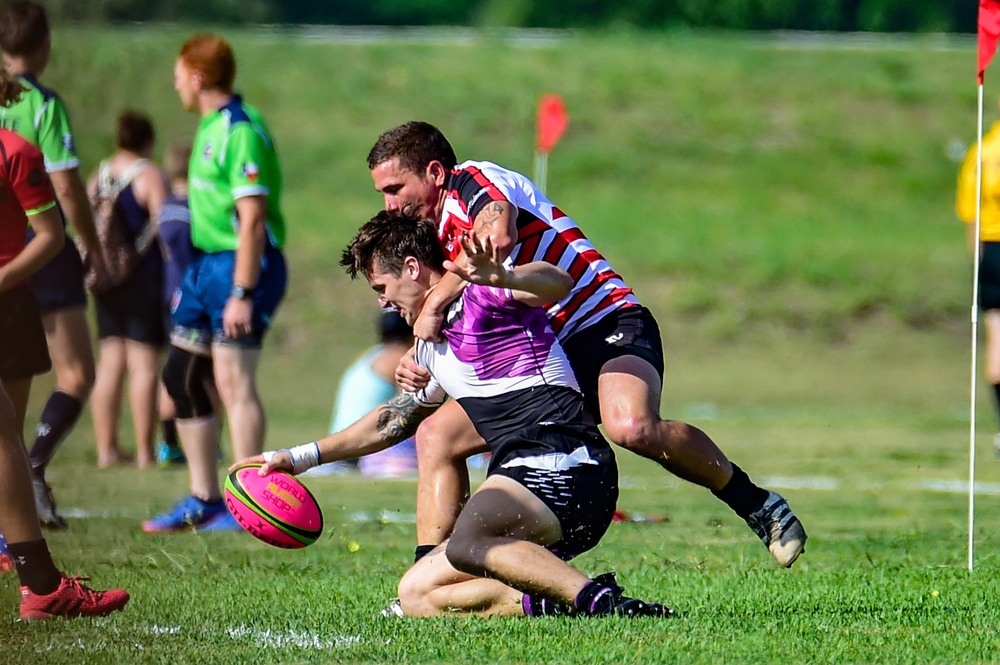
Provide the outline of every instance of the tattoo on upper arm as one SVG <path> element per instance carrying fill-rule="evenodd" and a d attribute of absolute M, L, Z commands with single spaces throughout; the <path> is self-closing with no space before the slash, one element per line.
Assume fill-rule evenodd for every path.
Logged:
<path fill-rule="evenodd" d="M 393 444 L 403 441 L 415 433 L 419 424 L 434 412 L 436 408 L 424 406 L 418 403 L 411 393 L 402 393 L 388 401 L 379 411 L 377 422 L 377 429 L 383 440 Z"/>
<path fill-rule="evenodd" d="M 500 201 L 493 201 L 485 206 L 476 217 L 476 225 L 479 231 L 486 229 L 493 229 L 505 214 L 507 210 L 507 203 Z"/>

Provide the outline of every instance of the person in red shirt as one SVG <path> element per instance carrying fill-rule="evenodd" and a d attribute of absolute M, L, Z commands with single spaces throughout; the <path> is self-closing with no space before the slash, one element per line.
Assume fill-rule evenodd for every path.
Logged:
<path fill-rule="evenodd" d="M 21 584 L 20 615 L 26 621 L 78 616 L 100 616 L 123 608 L 130 598 L 125 590 L 95 591 L 83 585 L 78 577 L 66 577 L 55 565 L 40 530 L 28 460 L 22 439 L 26 407 L 33 376 L 48 371 L 51 366 L 39 309 L 26 279 L 50 260 L 62 249 L 65 238 L 52 184 L 45 171 L 42 152 L 14 132 L 0 128 L 0 340 L 0 450 L 0 571 L 15 567 Z M 0 71 L 0 105 L 6 106 L 16 100 L 24 88 L 16 81 Z M 25 244 L 29 221 L 35 236 Z"/>

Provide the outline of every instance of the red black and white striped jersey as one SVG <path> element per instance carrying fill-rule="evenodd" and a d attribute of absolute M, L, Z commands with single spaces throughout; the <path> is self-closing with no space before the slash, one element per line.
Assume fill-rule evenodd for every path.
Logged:
<path fill-rule="evenodd" d="M 564 269 L 573 277 L 574 287 L 568 296 L 547 308 L 551 325 L 560 340 L 565 340 L 577 331 L 592 325 L 617 308 L 640 304 L 632 290 L 586 237 L 573 220 L 546 198 L 526 176 L 489 162 L 467 161 L 453 168 L 446 186 L 446 194 L 438 231 L 446 255 L 452 259 L 462 250 L 459 241 L 462 234 L 472 229 L 475 216 L 491 201 L 507 201 L 517 209 L 517 242 L 507 260 L 508 265 L 521 265 L 541 259 Z"/>

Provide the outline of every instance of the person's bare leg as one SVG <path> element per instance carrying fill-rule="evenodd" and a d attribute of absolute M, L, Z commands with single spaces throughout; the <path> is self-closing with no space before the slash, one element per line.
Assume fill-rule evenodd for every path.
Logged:
<path fill-rule="evenodd" d="M 98 468 L 107 468 L 128 457 L 120 449 L 118 438 L 118 427 L 121 415 L 121 403 L 126 369 L 127 365 L 125 339 L 120 337 L 107 337 L 99 341 L 99 357 L 97 365 L 97 373 L 90 404 L 97 448 Z"/>
<path fill-rule="evenodd" d="M 30 465 L 22 440 L 18 423 L 23 424 L 24 412 L 10 400 L 5 388 L 9 387 L 20 403 L 30 388 L 31 379 L 16 382 L 10 381 L 0 382 L 0 532 L 4 535 L 10 556 L 16 568 L 21 588 L 20 612 L 22 619 L 28 621 L 65 616 L 104 615 L 123 608 L 130 598 L 125 590 L 95 591 L 81 585 L 78 578 L 66 578 L 55 565 L 39 525 L 39 517 L 34 504 Z M 58 591 L 60 595 L 56 598 L 50 595 Z"/>
<path fill-rule="evenodd" d="M 42 318 L 56 381 L 55 389 L 65 393 L 83 402 L 87 400 L 93 387 L 95 379 L 95 364 L 85 307 L 80 307 L 62 309 L 43 314 Z"/>
<path fill-rule="evenodd" d="M 994 411 L 1000 423 L 1000 310 L 992 309 L 984 312 L 982 317 L 985 329 L 985 349 L 984 370 L 985 378 L 989 382 L 993 396 Z M 994 439 L 995 453 L 1000 458 L 1000 432 Z"/>
<path fill-rule="evenodd" d="M 487 478 L 471 497 L 458 519 L 446 549 L 446 557 L 456 569 L 469 574 L 494 578 L 525 592 L 559 600 L 571 605 L 589 578 L 556 556 L 544 547 L 562 539 L 562 530 L 558 519 L 545 503 L 519 482 L 505 476 L 494 475 Z"/>
<path fill-rule="evenodd" d="M 475 429 L 465 412 L 457 402 L 451 400 L 421 424 L 415 437 L 417 454 L 418 476 L 416 511 L 417 546 L 428 549 L 441 543 L 449 536 L 469 494 L 469 478 L 466 460 L 475 454 L 487 451 L 488 447 Z"/>
<path fill-rule="evenodd" d="M 442 544 L 417 562 L 407 572 L 399 583 L 398 592 L 401 607 L 405 616 L 422 617 L 436 616 L 458 612 L 473 613 L 485 616 L 516 616 L 524 614 L 521 603 L 522 593 L 496 580 L 482 578 L 459 572 L 449 563 L 445 554 L 445 544 Z"/>
<path fill-rule="evenodd" d="M 128 340 L 126 344 L 126 350 L 129 379 L 129 396 L 136 447 L 136 465 L 142 469 L 155 464 L 155 453 L 154 449 L 158 420 L 157 406 L 158 372 L 161 354 L 159 346 Z"/>
<path fill-rule="evenodd" d="M 217 470 L 217 452 L 219 444 L 219 430 L 217 418 L 213 416 L 202 418 L 178 419 L 177 424 L 178 433 L 188 465 L 191 484 L 191 494 L 205 502 L 217 501 L 222 497 Z"/>
<path fill-rule="evenodd" d="M 225 407 L 233 449 L 234 459 L 244 459 L 262 453 L 266 424 L 265 413 L 256 388 L 256 372 L 260 356 L 260 349 L 248 349 L 218 344 L 213 346 L 214 371 L 219 394 Z"/>
<path fill-rule="evenodd" d="M 652 365 L 634 356 L 624 356 L 608 362 L 602 370 L 599 380 L 599 399 L 602 419 L 607 436 L 615 443 L 639 455 L 655 461 L 676 476 L 712 490 L 721 490 L 733 475 L 732 465 L 723 452 L 702 430 L 682 422 L 662 419 L 659 414 L 661 383 L 656 370 Z"/>
<path fill-rule="evenodd" d="M 42 320 L 55 377 L 55 387 L 43 409 L 29 457 L 32 470 L 36 478 L 43 479 L 46 467 L 63 441 L 76 424 L 93 387 L 95 376 L 94 360 L 85 308 L 81 306 L 53 311 L 42 315 Z"/>
<path fill-rule="evenodd" d="M 428 616 L 457 612 L 469 612 L 485 615 L 520 615 L 524 612 L 520 601 L 525 591 L 561 600 L 571 605 L 589 579 L 543 547 L 561 539 L 561 529 L 557 518 L 545 504 L 519 483 L 503 476 L 490 476 L 473 495 L 459 517 L 451 539 L 418 562 L 399 584 L 400 601 L 405 614 L 413 616 Z"/>
<path fill-rule="evenodd" d="M 32 542 L 43 540 L 34 502 L 29 465 L 20 434 L 24 419 L 24 409 L 31 383 L 30 379 L 22 381 L 6 381 L 0 384 L 0 531 L 8 543 Z"/>
<path fill-rule="evenodd" d="M 707 488 L 741 517 L 762 541 L 780 565 L 790 567 L 803 551 L 807 536 L 803 527 L 782 496 L 755 485 L 744 471 L 732 463 L 711 439 L 702 430 L 682 422 L 662 419 L 659 415 L 661 384 L 656 368 L 636 356 L 624 356 L 605 363 L 599 378 L 599 397 L 601 414 L 607 436 L 615 443 L 639 455 L 656 462 L 676 476 Z"/>

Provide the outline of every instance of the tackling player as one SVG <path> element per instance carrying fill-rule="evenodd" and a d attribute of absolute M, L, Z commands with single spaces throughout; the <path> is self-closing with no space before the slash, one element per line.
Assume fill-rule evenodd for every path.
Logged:
<path fill-rule="evenodd" d="M 571 293 L 548 308 L 551 324 L 563 345 L 594 417 L 602 420 L 608 437 L 620 446 L 656 462 L 675 475 L 708 488 L 747 522 L 780 564 L 790 567 L 803 550 L 807 534 L 783 497 L 755 485 L 741 468 L 731 463 L 704 431 L 684 423 L 660 418 L 659 412 L 664 364 L 659 330 L 654 317 L 571 219 L 543 195 L 527 177 L 489 162 L 469 161 L 459 164 L 450 143 L 437 128 L 425 122 L 410 122 L 383 133 L 369 152 L 368 162 L 376 190 L 383 195 L 385 207 L 434 219 L 446 254 L 453 257 L 459 249 L 458 239 L 466 232 L 489 239 L 513 267 L 541 259 L 566 269 L 575 282 Z M 466 458 L 485 449 L 483 441 L 457 403 L 445 405 L 418 430 L 417 559 L 448 536 L 469 488 Z M 417 337 L 436 339 L 447 305 L 464 286 L 458 275 L 446 275 L 431 293 L 414 326 Z M 426 384 L 428 374 L 406 357 L 396 377 L 406 389 L 415 390 Z"/>

